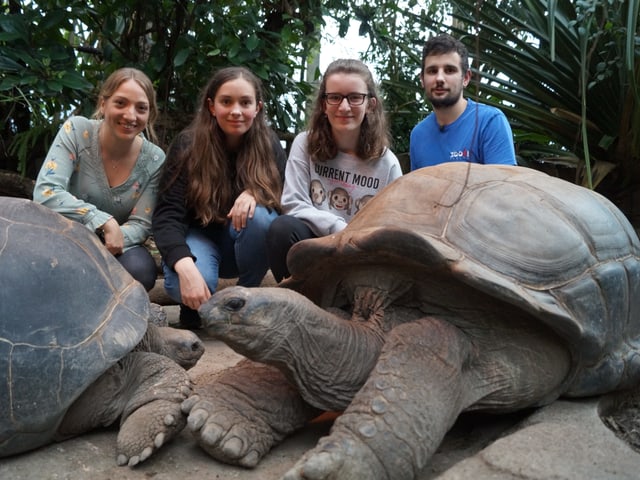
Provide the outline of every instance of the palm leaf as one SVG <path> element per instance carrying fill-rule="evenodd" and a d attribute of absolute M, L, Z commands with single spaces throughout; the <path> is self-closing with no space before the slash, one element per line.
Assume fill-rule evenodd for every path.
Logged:
<path fill-rule="evenodd" d="M 549 145 L 558 155 L 559 162 L 566 162 L 565 151 L 577 160 L 576 179 L 588 185 L 596 184 L 615 168 L 619 183 L 640 183 L 639 121 L 637 32 L 639 0 L 627 2 L 597 2 L 596 11 L 582 11 L 579 3 L 566 0 L 524 0 L 520 2 L 482 2 L 479 9 L 478 0 L 452 0 L 453 26 L 424 19 L 428 27 L 435 31 L 447 31 L 459 37 L 468 47 L 474 60 L 472 67 L 479 79 L 471 85 L 470 93 L 483 101 L 497 105 L 505 111 L 513 126 L 517 142 L 525 142 L 517 153 L 527 155 L 527 161 L 534 159 L 549 162 Z M 599 163 L 598 178 L 591 179 L 591 163 Z"/>

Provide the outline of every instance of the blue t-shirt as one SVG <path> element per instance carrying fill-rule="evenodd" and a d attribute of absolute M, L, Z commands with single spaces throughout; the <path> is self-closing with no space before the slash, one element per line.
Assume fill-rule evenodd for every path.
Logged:
<path fill-rule="evenodd" d="M 468 99 L 466 109 L 458 119 L 441 129 L 436 120 L 436 116 L 433 112 L 413 128 L 410 138 L 410 154 L 411 170 L 447 162 L 462 161 L 485 164 L 505 164 L 512 165 L 516 164 L 512 132 L 509 124 L 503 112 L 497 108 Z"/>

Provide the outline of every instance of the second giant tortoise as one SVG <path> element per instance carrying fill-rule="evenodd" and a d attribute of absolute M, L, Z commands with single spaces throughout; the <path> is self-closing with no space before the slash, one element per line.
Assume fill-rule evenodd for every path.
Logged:
<path fill-rule="evenodd" d="M 186 424 L 186 417 L 181 411 L 181 403 L 191 392 L 191 383 L 185 369 L 194 365 L 203 353 L 203 344 L 194 333 L 148 323 L 152 310 L 148 295 L 140 283 L 136 282 L 87 228 L 29 200 L 0 196 L 0 359 L 0 457 L 19 453 L 120 421 L 117 445 L 117 462 L 132 466 L 142 461 L 181 431 Z"/>
<path fill-rule="evenodd" d="M 209 385 L 203 385 L 183 406 L 190 413 L 188 421 L 201 446 L 218 460 L 251 467 L 272 447 L 321 411 L 343 411 L 327 435 L 284 476 L 286 480 L 412 479 L 421 471 L 461 412 L 472 410 L 503 412 L 548 404 L 561 396 L 589 396 L 636 386 L 640 378 L 640 245 L 636 234 L 622 213 L 600 194 L 527 168 L 453 163 L 419 170 L 401 177 L 373 198 L 341 233 L 295 244 L 288 257 L 292 277 L 281 285 L 288 288 L 230 288 L 217 293 L 199 310 L 206 328 L 248 359 Z"/>

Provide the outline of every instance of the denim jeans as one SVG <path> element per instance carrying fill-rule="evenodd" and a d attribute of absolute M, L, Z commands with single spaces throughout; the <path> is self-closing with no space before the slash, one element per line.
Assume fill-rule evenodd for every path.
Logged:
<path fill-rule="evenodd" d="M 230 222 L 226 224 L 215 224 L 205 227 L 190 227 L 185 240 L 195 258 L 195 264 L 202 275 L 211 293 L 215 293 L 219 278 L 233 278 L 238 277 L 238 285 L 249 287 L 259 286 L 269 268 L 266 251 L 266 235 L 272 221 L 278 216 L 277 212 L 258 205 L 252 219 L 248 219 L 246 227 L 239 232 L 235 230 Z M 177 273 L 163 262 L 164 282 L 166 292 L 174 301 L 181 303 L 179 280 Z"/>

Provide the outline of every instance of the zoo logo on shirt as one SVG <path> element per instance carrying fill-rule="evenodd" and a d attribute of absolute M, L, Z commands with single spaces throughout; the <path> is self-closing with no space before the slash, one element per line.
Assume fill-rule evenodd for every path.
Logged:
<path fill-rule="evenodd" d="M 469 150 L 465 148 L 465 149 L 457 151 L 451 151 L 449 161 L 469 161 L 470 156 L 470 152 Z"/>

